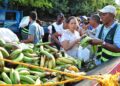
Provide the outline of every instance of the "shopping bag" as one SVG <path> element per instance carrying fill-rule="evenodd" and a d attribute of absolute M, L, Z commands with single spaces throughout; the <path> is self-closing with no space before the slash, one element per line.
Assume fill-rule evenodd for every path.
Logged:
<path fill-rule="evenodd" d="M 84 48 L 81 46 L 79 46 L 78 51 L 78 56 L 77 57 L 85 62 L 89 60 L 90 56 L 90 50 L 88 48 Z"/>

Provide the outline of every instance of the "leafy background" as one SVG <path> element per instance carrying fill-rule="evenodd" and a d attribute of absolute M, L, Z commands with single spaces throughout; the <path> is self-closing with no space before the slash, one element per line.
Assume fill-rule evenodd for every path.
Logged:
<path fill-rule="evenodd" d="M 116 5 L 114 0 L 7 0 L 9 1 L 8 5 L 8 9 L 13 9 L 23 11 L 24 15 L 28 15 L 28 13 L 32 10 L 36 10 L 39 15 L 40 18 L 55 18 L 58 13 L 61 12 L 65 14 L 65 16 L 76 15 L 74 16 L 87 15 L 89 16 L 92 13 L 97 12 L 97 10 L 105 6 L 106 5 L 111 4 L 117 7 L 118 15 L 117 13 L 117 17 L 120 21 L 120 6 L 118 6 Z M 0 0 L 1 7 L 0 8 L 1 8 L 5 7 L 3 5 L 3 1 L 5 0 Z"/>

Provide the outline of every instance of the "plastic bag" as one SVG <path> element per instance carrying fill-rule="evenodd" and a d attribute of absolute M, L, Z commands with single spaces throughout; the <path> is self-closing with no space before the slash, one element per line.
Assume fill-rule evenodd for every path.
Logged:
<path fill-rule="evenodd" d="M 80 46 L 79 45 L 78 52 L 78 58 L 84 61 L 85 62 L 89 60 L 90 56 L 90 50 L 87 48 L 83 48 Z"/>
<path fill-rule="evenodd" d="M 0 38 L 4 40 L 6 41 L 4 42 L 19 42 L 19 40 L 16 34 L 11 31 L 10 29 L 6 28 L 0 28 Z"/>
<path fill-rule="evenodd" d="M 19 25 L 19 28 L 25 28 L 23 27 L 28 26 L 29 22 L 30 21 L 29 16 L 24 16 L 26 17 L 23 17 Z"/>
<path fill-rule="evenodd" d="M 17 45 L 22 49 L 29 49 L 29 46 L 28 45 L 24 43 L 21 43 Z"/>

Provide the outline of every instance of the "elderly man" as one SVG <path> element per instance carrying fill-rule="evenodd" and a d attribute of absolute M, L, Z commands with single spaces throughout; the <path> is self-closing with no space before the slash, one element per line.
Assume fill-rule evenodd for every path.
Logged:
<path fill-rule="evenodd" d="M 94 39 L 89 42 L 93 45 L 98 45 L 97 58 L 98 61 L 101 62 L 105 62 L 116 57 L 119 57 L 120 55 L 120 24 L 115 21 L 116 9 L 114 6 L 110 5 L 106 6 L 103 9 L 99 10 L 101 19 L 103 24 L 102 26 L 101 24 L 101 28 L 100 26 L 97 31 L 96 36 L 99 39 Z"/>

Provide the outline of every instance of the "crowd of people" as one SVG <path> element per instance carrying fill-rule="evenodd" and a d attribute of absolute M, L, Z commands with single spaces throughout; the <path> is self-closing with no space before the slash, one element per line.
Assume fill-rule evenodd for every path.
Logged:
<path fill-rule="evenodd" d="M 120 25 L 116 19 L 115 20 L 116 13 L 116 9 L 114 6 L 111 5 L 105 6 L 103 9 L 99 10 L 98 14 L 93 14 L 89 17 L 83 16 L 79 17 L 71 16 L 67 18 L 65 18 L 64 14 L 60 13 L 57 17 L 56 22 L 54 22 L 50 25 L 47 27 L 49 31 L 48 37 L 47 35 L 46 37 L 50 40 L 46 40 L 51 42 L 51 46 L 57 46 L 55 47 L 59 50 L 63 50 L 69 55 L 76 58 L 80 58 L 81 59 L 79 55 L 78 57 L 79 50 L 79 46 L 80 40 L 85 34 L 91 37 L 92 38 L 89 42 L 90 45 L 96 45 L 98 46 L 98 50 L 96 51 L 95 58 L 96 64 L 100 64 L 107 61 L 120 56 Z M 31 12 L 29 16 L 30 18 L 29 28 L 26 33 L 28 36 L 26 39 L 22 40 L 21 41 L 21 42 L 26 43 L 33 43 L 35 44 L 41 41 L 41 40 L 44 36 L 44 29 L 41 24 L 39 20 L 37 20 L 37 13 L 35 12 Z M 89 48 L 85 48 L 87 49 L 82 53 L 84 54 L 88 53 L 88 58 L 89 60 L 91 56 Z"/>

